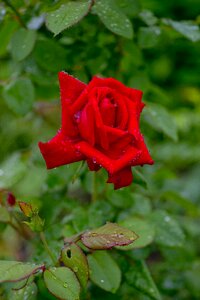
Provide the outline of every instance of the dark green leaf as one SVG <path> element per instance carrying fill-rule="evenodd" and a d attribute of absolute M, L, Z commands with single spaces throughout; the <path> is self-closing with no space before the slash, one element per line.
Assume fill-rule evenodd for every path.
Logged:
<path fill-rule="evenodd" d="M 159 27 L 155 26 L 150 26 L 152 27 L 140 27 L 138 35 L 138 43 L 141 48 L 150 48 L 156 46 L 159 40 L 161 34 L 161 30 Z"/>
<path fill-rule="evenodd" d="M 1 24 L 0 37 L 0 56 L 5 54 L 7 50 L 8 45 L 10 41 L 10 39 L 13 34 L 18 27 L 19 26 L 17 22 L 12 20 L 13 21 L 9 20 L 2 25 Z"/>
<path fill-rule="evenodd" d="M 116 291 L 119 287 L 121 279 L 121 272 L 117 264 L 116 263 L 108 253 L 104 251 L 97 251 L 92 254 L 88 255 L 88 260 L 90 272 L 90 279 L 97 285 L 103 289 L 110 292 L 116 292 Z"/>
<path fill-rule="evenodd" d="M 11 53 L 13 57 L 16 61 L 20 61 L 27 57 L 31 52 L 33 49 L 36 39 L 36 31 L 31 30 L 27 30 L 23 28 L 21 28 L 16 32 L 15 32 L 11 40 L 10 49 Z"/>
<path fill-rule="evenodd" d="M 78 22 L 88 13 L 91 3 L 91 1 L 86 0 L 81 2 L 80 1 L 74 2 L 69 2 L 65 4 L 63 4 L 56 10 L 48 13 L 46 19 L 46 24 L 49 30 L 53 32 L 56 35 L 60 33 L 62 31 L 72 26 Z"/>
<path fill-rule="evenodd" d="M 66 52 L 62 46 L 58 43 L 53 40 L 47 39 L 43 40 L 41 40 L 36 43 L 36 46 L 33 53 L 36 61 L 41 68 L 48 71 L 59 71 L 64 70 L 67 62 L 66 57 Z"/>
<path fill-rule="evenodd" d="M 133 286 L 144 294 L 150 297 L 151 299 L 156 300 L 161 300 L 161 297 L 158 290 L 156 286 L 145 262 L 141 261 L 135 261 L 134 263 L 129 270 L 125 275 L 128 283 L 132 286 Z"/>
<path fill-rule="evenodd" d="M 111 31 L 126 38 L 130 38 L 130 40 L 133 36 L 133 30 L 132 25 L 130 21 L 124 13 L 115 5 L 114 1 L 110 0 L 100 0 L 95 2 L 95 4 L 93 8 L 94 13 L 97 14 L 106 27 Z"/>
<path fill-rule="evenodd" d="M 44 272 L 44 280 L 47 287 L 50 292 L 55 296 L 60 299 L 65 300 L 78 300 L 79 298 L 80 290 L 80 286 L 75 274 L 69 268 L 63 267 L 56 268 L 52 267 Z"/>
<path fill-rule="evenodd" d="M 185 239 L 184 234 L 181 228 L 175 219 L 174 219 L 164 211 L 162 211 L 158 210 L 158 211 L 153 212 L 150 219 L 153 225 L 154 223 L 156 232 L 155 239 L 155 240 L 159 245 L 171 247 L 178 247 L 183 246 L 184 241 Z"/>
<path fill-rule="evenodd" d="M 24 115 L 31 111 L 33 106 L 34 98 L 35 98 L 34 87 L 30 79 L 26 78 L 20 78 L 16 80 L 11 82 L 11 83 L 4 87 L 3 94 L 4 99 L 9 108 L 14 112 L 19 115 Z"/>
<path fill-rule="evenodd" d="M 134 16 L 138 14 L 141 8 L 141 5 L 139 1 L 137 0 L 114 0 L 114 1 L 118 7 L 119 7 L 121 11 L 127 15 Z"/>

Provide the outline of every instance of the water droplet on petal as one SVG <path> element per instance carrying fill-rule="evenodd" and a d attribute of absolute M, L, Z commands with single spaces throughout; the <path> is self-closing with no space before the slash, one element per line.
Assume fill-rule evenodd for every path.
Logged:
<path fill-rule="evenodd" d="M 78 112 L 74 114 L 74 118 L 77 123 L 81 122 L 80 121 L 81 115 L 81 111 L 78 111 Z"/>

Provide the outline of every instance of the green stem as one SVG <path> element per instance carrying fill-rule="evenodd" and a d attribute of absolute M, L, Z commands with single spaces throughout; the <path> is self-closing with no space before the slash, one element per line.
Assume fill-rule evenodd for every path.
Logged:
<path fill-rule="evenodd" d="M 48 245 L 46 238 L 44 234 L 44 232 L 40 232 L 40 238 L 43 244 L 45 249 L 52 261 L 55 266 L 57 262 L 55 257 Z"/>
<path fill-rule="evenodd" d="M 93 176 L 92 189 L 92 202 L 95 202 L 97 199 L 97 176 L 96 172 L 93 172 Z"/>

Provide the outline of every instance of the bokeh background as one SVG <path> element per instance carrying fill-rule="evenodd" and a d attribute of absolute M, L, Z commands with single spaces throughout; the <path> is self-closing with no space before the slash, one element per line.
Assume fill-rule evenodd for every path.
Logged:
<path fill-rule="evenodd" d="M 134 32 L 128 35 L 122 25 L 120 36 L 103 23 L 99 13 L 94 9 L 77 24 L 63 31 L 55 37 L 45 24 L 46 13 L 50 13 L 66 1 L 57 1 L 12 0 L 0 2 L 0 247 L 0 258 L 38 262 L 48 260 L 37 237 L 26 241 L 8 225 L 5 206 L 7 191 L 12 192 L 18 200 L 32 203 L 39 207 L 41 216 L 45 219 L 49 243 L 56 253 L 61 245 L 61 238 L 79 231 L 100 226 L 107 221 L 120 222 L 132 218 L 136 233 L 140 225 L 146 229 L 142 234 L 154 236 L 147 246 L 125 252 L 113 253 L 123 273 L 122 284 L 114 295 L 99 288 L 94 285 L 90 285 L 87 299 L 136 299 L 140 300 L 159 299 L 158 288 L 162 299 L 190 300 L 200 299 L 200 239 L 200 96 L 200 4 L 198 0 L 172 0 L 164 1 L 152 0 L 114 1 L 118 9 L 130 19 Z M 112 187 L 105 184 L 106 174 L 100 170 L 97 183 L 98 195 L 96 202 L 91 203 L 91 195 L 93 191 L 92 178 L 93 174 L 78 163 L 47 171 L 37 145 L 38 141 L 46 141 L 54 136 L 60 125 L 60 105 L 57 73 L 63 69 L 86 83 L 95 75 L 116 78 L 128 86 L 140 89 L 144 92 L 143 99 L 146 105 L 141 118 L 141 129 L 156 164 L 135 169 L 135 182 L 129 187 L 114 192 Z M 55 299 L 46 290 L 38 279 L 38 295 L 36 299 Z M 9 299 L 7 286 L 0 288 L 1 299 Z M 152 223 L 155 227 L 155 234 L 151 232 Z M 130 259 L 135 262 L 134 267 L 129 263 Z"/>

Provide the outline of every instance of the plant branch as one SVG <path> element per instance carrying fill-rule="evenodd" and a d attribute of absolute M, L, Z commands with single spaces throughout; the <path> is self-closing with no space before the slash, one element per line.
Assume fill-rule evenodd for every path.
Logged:
<path fill-rule="evenodd" d="M 22 18 L 20 13 L 18 11 L 13 5 L 13 4 L 10 3 L 9 0 L 3 0 L 3 1 L 7 6 L 11 8 L 11 9 L 15 14 L 17 17 L 20 24 L 25 28 L 26 28 L 26 26 Z"/>
<path fill-rule="evenodd" d="M 50 249 L 45 236 L 44 233 L 45 232 L 40 232 L 40 238 L 43 244 L 45 249 L 52 261 L 55 266 L 57 262 L 55 257 L 51 250 L 52 249 Z"/>

